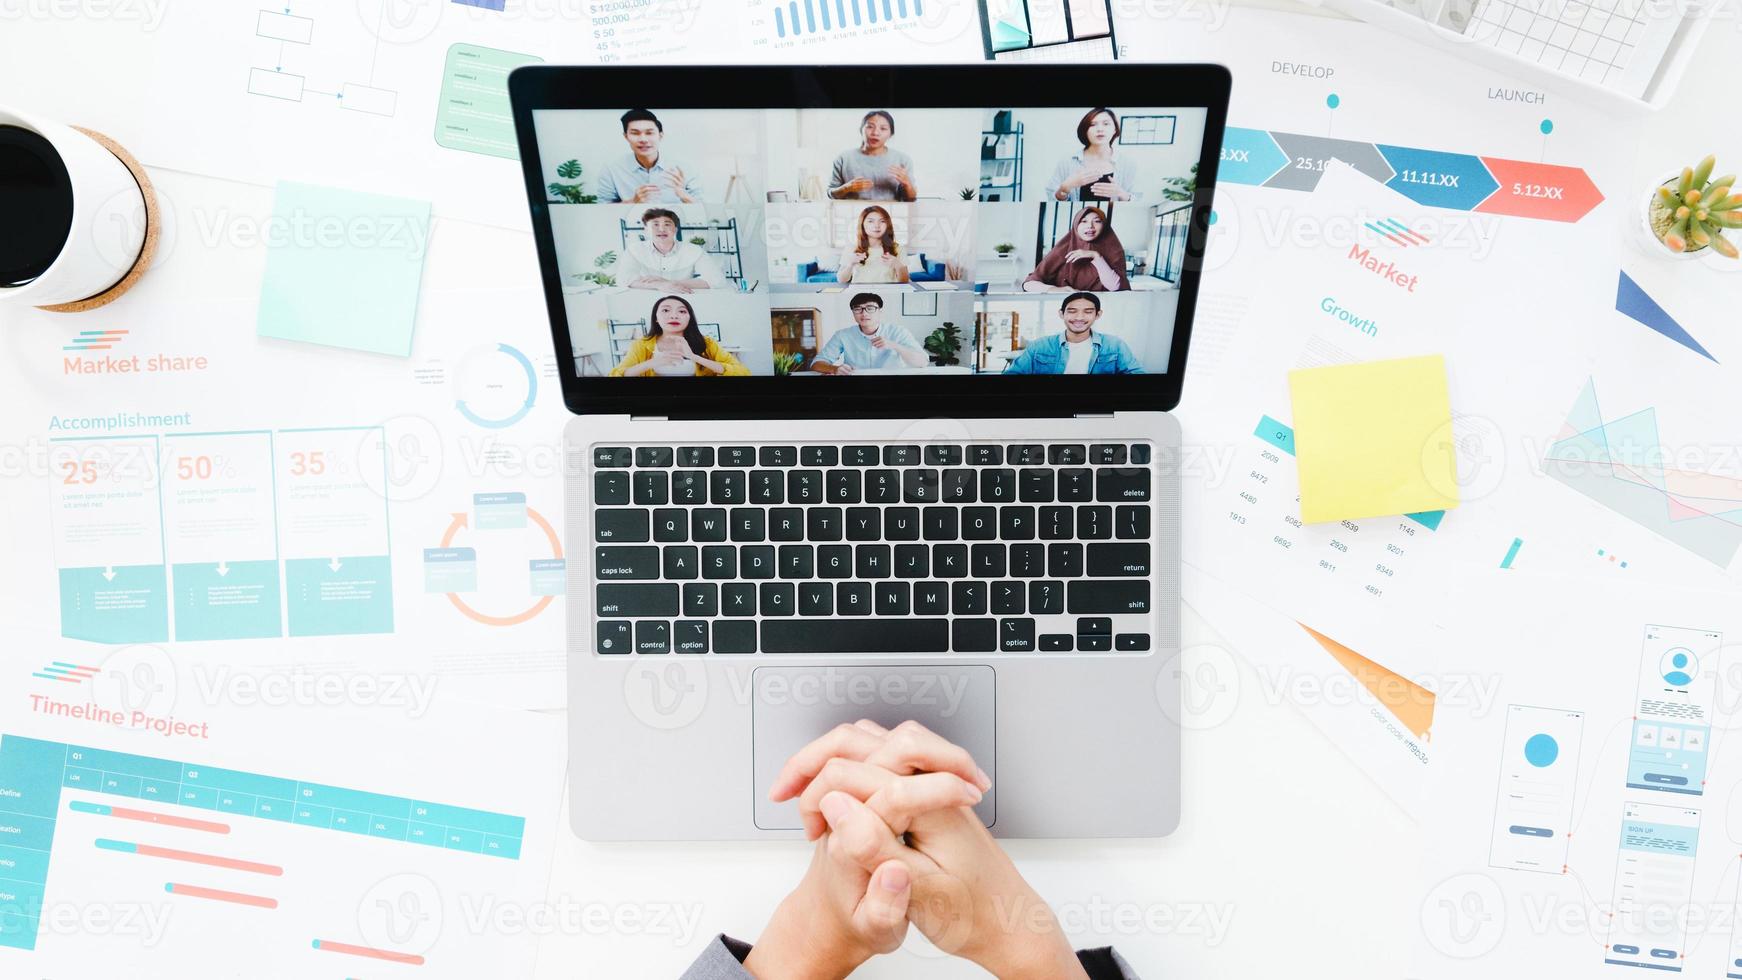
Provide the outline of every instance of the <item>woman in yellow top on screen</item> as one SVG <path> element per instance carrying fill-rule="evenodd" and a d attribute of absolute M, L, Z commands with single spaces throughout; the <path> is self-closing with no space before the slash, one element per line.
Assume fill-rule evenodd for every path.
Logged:
<path fill-rule="evenodd" d="M 1071 228 L 1044 257 L 1023 283 L 1023 289 L 1028 292 L 1123 291 L 1131 288 L 1125 272 L 1126 256 L 1120 241 L 1112 229 L 1104 212 L 1091 205 L 1076 216 Z"/>
<path fill-rule="evenodd" d="M 634 342 L 619 365 L 611 371 L 611 376 L 630 377 L 748 376 L 751 370 L 702 333 L 694 310 L 688 300 L 676 295 L 661 296 L 654 304 L 646 335 Z"/>
<path fill-rule="evenodd" d="M 859 216 L 855 242 L 843 253 L 837 278 L 840 283 L 875 284 L 903 284 L 909 282 L 909 275 L 900 245 L 895 241 L 893 221 L 886 208 L 874 205 L 864 209 Z"/>

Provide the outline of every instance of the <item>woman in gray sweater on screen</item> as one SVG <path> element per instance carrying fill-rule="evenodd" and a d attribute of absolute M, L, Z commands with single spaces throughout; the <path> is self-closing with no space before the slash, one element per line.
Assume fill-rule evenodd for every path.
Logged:
<path fill-rule="evenodd" d="M 1136 980 L 1135 973 L 1109 948 L 1073 952 L 1049 906 L 1028 884 L 971 809 L 991 784 L 966 751 L 912 721 L 890 730 L 867 720 L 836 728 L 790 758 L 769 792 L 774 802 L 797 799 L 808 838 L 819 842 L 804 878 L 778 908 L 755 946 L 718 935 L 681 980 L 840 980 L 874 955 L 896 950 L 912 923 L 939 949 L 970 960 L 1001 980 Z"/>

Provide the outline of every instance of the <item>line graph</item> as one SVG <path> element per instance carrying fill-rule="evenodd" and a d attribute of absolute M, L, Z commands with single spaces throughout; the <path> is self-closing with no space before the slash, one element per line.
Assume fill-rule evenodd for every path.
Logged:
<path fill-rule="evenodd" d="M 1668 465 L 1675 456 L 1661 441 L 1655 408 L 1648 407 L 1617 418 L 1604 418 L 1594 378 L 1588 380 L 1566 422 L 1544 456 L 1545 474 L 1618 514 L 1714 564 L 1727 568 L 1742 548 L 1742 477 Z"/>

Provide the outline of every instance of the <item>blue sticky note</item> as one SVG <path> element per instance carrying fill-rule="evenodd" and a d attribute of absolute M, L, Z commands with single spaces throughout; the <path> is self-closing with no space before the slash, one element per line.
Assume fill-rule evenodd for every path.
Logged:
<path fill-rule="evenodd" d="M 404 357 L 409 354 L 430 227 L 430 207 L 428 202 L 281 180 L 276 188 L 272 228 L 257 320 L 257 334 L 262 337 L 304 342 Z"/>

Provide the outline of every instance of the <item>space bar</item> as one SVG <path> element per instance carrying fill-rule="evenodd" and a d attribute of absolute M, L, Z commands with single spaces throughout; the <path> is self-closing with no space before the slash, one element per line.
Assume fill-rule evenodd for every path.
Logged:
<path fill-rule="evenodd" d="M 763 620 L 761 624 L 762 648 L 764 653 L 833 654 L 886 653 L 943 653 L 949 650 L 949 620 L 929 618 L 873 619 L 835 619 Z"/>

